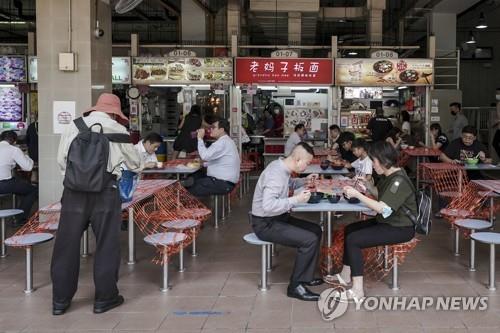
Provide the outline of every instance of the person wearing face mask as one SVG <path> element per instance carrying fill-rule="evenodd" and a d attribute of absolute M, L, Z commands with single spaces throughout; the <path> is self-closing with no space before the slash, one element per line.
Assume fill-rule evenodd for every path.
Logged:
<path fill-rule="evenodd" d="M 454 102 L 450 104 L 450 112 L 451 114 L 454 118 L 452 122 L 451 127 L 448 132 L 449 134 L 450 140 L 454 140 L 460 138 L 462 134 L 462 129 L 466 126 L 468 125 L 468 121 L 466 117 L 464 116 L 462 111 L 461 108 L 461 104 L 457 102 Z"/>
<path fill-rule="evenodd" d="M 314 278 L 314 274 L 318 261 L 322 231 L 319 225 L 314 223 L 305 221 L 291 216 L 289 212 L 292 207 L 298 204 L 307 202 L 311 195 L 309 191 L 305 190 L 289 198 L 289 187 L 296 189 L 304 186 L 307 180 L 316 179 L 318 175 L 310 175 L 305 179 L 291 179 L 291 173 L 301 174 L 312 161 L 314 154 L 312 149 L 307 143 L 302 142 L 297 144 L 288 157 L 274 161 L 267 166 L 260 176 L 255 188 L 252 204 L 252 228 L 259 239 L 270 242 L 294 248 L 297 250 L 296 260 L 287 290 L 287 296 L 306 301 L 315 301 L 319 300 L 319 295 L 310 291 L 306 286 L 316 286 L 323 283 L 322 279 Z"/>

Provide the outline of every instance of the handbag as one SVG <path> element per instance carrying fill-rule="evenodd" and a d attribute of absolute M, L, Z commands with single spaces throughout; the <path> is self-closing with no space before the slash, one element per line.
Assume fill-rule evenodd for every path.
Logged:
<path fill-rule="evenodd" d="M 122 176 L 120 179 L 119 184 L 120 198 L 123 203 L 132 201 L 133 196 L 138 184 L 138 174 L 134 172 L 127 170 L 122 170 Z"/>

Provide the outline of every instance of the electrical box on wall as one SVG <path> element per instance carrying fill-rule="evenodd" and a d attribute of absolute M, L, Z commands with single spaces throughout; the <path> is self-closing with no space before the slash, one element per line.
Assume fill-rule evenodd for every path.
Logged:
<path fill-rule="evenodd" d="M 75 53 L 59 53 L 59 70 L 64 71 L 77 71 L 77 54 Z"/>

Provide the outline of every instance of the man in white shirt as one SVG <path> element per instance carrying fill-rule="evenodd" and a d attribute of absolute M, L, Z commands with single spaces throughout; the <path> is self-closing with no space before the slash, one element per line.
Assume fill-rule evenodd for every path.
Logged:
<path fill-rule="evenodd" d="M 257 236 L 262 240 L 295 248 L 297 253 L 294 267 L 287 290 L 287 296 L 306 301 L 315 301 L 319 300 L 319 295 L 310 291 L 306 286 L 316 286 L 323 283 L 322 279 L 314 278 L 314 272 L 316 271 L 319 254 L 322 231 L 318 224 L 296 218 L 288 214 L 292 207 L 308 201 L 310 197 L 310 193 L 307 189 L 289 198 L 289 188 L 298 189 L 306 184 L 305 179 L 291 179 L 291 173 L 302 173 L 311 162 L 314 154 L 312 148 L 305 143 L 299 143 L 288 157 L 274 161 L 262 172 L 256 185 L 252 203 L 252 227 Z M 312 179 L 319 175 L 308 175 L 307 179 Z"/>
<path fill-rule="evenodd" d="M 293 133 L 291 133 L 287 141 L 286 141 L 284 154 L 285 156 L 289 156 L 295 146 L 302 141 L 305 134 L 305 127 L 303 123 L 296 125 Z"/>
<path fill-rule="evenodd" d="M 17 227 L 25 224 L 30 215 L 31 209 L 38 196 L 38 189 L 34 186 L 25 181 L 12 177 L 12 170 L 18 165 L 24 171 L 31 171 L 34 163 L 32 159 L 23 153 L 18 147 L 14 146 L 17 139 L 17 134 L 13 131 L 6 131 L 1 134 L 0 149 L 0 194 L 14 194 L 22 197 L 19 207 L 24 213 L 17 216 L 16 221 L 13 225 Z"/>
<path fill-rule="evenodd" d="M 142 140 L 135 145 L 135 147 L 139 153 L 144 164 L 145 168 L 156 168 L 158 160 L 155 152 L 160 146 L 163 140 L 161 136 L 157 133 L 151 132 Z"/>
<path fill-rule="evenodd" d="M 214 123 L 210 135 L 217 140 L 207 148 L 203 140 L 205 133 L 205 129 L 199 129 L 197 134 L 198 140 L 198 153 L 201 159 L 206 162 L 207 168 L 206 176 L 200 173 L 196 176 L 187 180 L 183 183 L 190 193 L 196 196 L 201 197 L 217 194 L 225 194 L 232 191 L 239 179 L 240 173 L 240 160 L 238 151 L 234 142 L 228 135 L 230 126 L 228 121 L 224 119 L 220 119 Z"/>

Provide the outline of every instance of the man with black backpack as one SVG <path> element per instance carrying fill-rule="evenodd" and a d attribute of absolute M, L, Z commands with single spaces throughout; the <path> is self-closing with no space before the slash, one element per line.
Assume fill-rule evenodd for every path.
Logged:
<path fill-rule="evenodd" d="M 51 268 L 51 274 L 53 285 L 53 315 L 61 315 L 66 312 L 77 289 L 79 271 L 80 239 L 90 223 L 96 238 L 96 246 L 94 266 L 95 300 L 93 313 L 102 313 L 122 304 L 124 300 L 118 292 L 117 284 L 120 261 L 120 248 L 119 239 L 121 220 L 121 204 L 117 180 L 122 176 L 120 166 L 123 162 L 130 171 L 140 171 L 144 164 L 132 143 L 124 125 L 128 123 L 128 119 L 123 115 L 119 98 L 113 94 L 103 93 L 99 98 L 96 105 L 83 113 L 84 117 L 75 119 L 61 138 L 57 159 L 64 176 L 64 190 L 61 201 L 61 212 L 58 231 L 54 247 Z"/>

